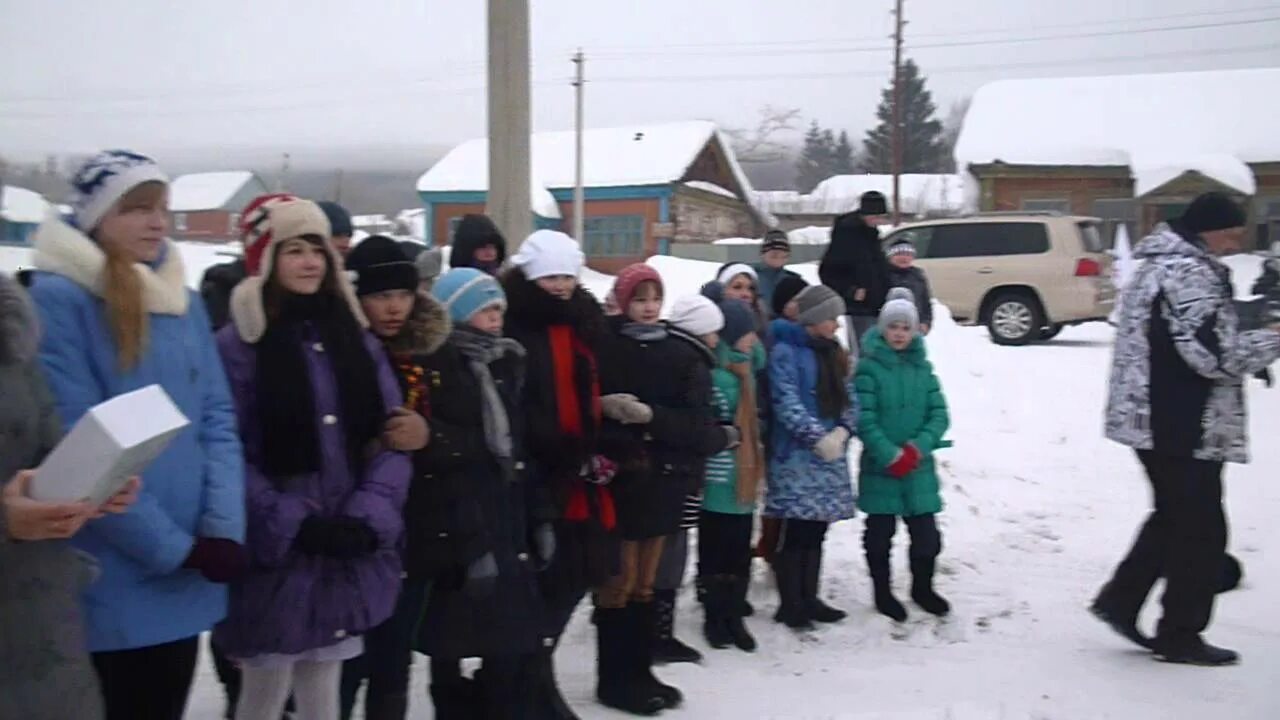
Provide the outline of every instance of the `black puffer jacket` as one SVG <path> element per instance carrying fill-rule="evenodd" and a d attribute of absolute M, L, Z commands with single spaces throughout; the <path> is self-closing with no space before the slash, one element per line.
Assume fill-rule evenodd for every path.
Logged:
<path fill-rule="evenodd" d="M 610 318 L 611 335 L 600 356 L 602 394 L 628 393 L 653 408 L 653 420 L 645 426 L 623 425 L 606 419 L 601 444 L 604 452 L 623 467 L 613 485 L 618 510 L 619 530 L 623 539 L 634 540 L 669 535 L 680 529 L 686 497 L 701 486 L 707 458 L 729 446 L 729 433 L 715 421 L 711 406 L 711 370 L 715 361 L 708 350 L 694 339 L 670 330 L 664 340 L 638 341 L 621 333 L 626 321 L 624 317 Z"/>
<path fill-rule="evenodd" d="M 528 654 L 538 649 L 540 611 L 525 494 L 524 463 L 517 462 L 514 482 L 506 480 L 487 444 L 483 424 L 482 389 L 465 356 L 450 342 L 427 359 L 424 368 L 430 393 L 432 441 L 419 455 L 426 473 L 421 479 L 425 492 L 411 498 L 414 522 L 411 541 L 425 550 L 413 555 L 429 559 L 434 578 L 427 609 L 419 626 L 418 649 L 434 657 L 443 658 Z M 523 456 L 523 425 L 521 421 L 521 390 L 524 364 L 520 356 L 506 355 L 489 366 L 511 423 L 516 459 Z M 493 593 L 477 597 L 466 592 L 466 570 L 472 562 L 492 552 L 499 571 Z M 454 337 L 471 329 L 454 330 Z"/>
<path fill-rule="evenodd" d="M 233 290 L 247 275 L 246 265 L 242 258 L 234 261 L 213 266 L 206 271 L 201 281 L 200 292 L 214 331 L 221 329 L 230 319 L 230 298 Z"/>
<path fill-rule="evenodd" d="M 819 275 L 822 283 L 838 293 L 845 299 L 849 316 L 876 317 L 885 303 L 890 284 L 889 264 L 883 251 L 879 231 L 866 223 L 860 214 L 853 212 L 837 217 L 833 225 L 831 243 L 819 267 Z M 867 291 L 863 301 L 854 300 L 855 294 L 859 289 Z"/>
<path fill-rule="evenodd" d="M 506 242 L 495 223 L 487 215 L 477 214 L 467 214 L 460 220 L 453 237 L 450 258 L 450 268 L 469 267 L 479 269 L 492 274 L 505 263 L 507 255 Z M 485 246 L 494 246 L 497 250 L 497 260 L 491 264 L 480 263 L 474 258 L 477 250 Z"/>

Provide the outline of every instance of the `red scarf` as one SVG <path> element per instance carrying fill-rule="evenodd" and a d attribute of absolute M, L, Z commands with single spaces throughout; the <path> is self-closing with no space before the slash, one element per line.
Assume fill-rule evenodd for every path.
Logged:
<path fill-rule="evenodd" d="M 584 432 L 581 402 L 575 380 L 576 356 L 581 356 L 587 363 L 591 380 L 591 410 L 593 427 L 598 427 L 602 416 L 597 368 L 594 353 L 580 340 L 570 325 L 554 325 L 548 328 L 559 428 L 568 437 L 583 439 Z M 569 521 L 580 522 L 588 520 L 591 515 L 592 498 L 588 496 L 588 483 L 581 477 L 576 477 L 571 482 L 564 518 Z M 616 526 L 616 512 L 611 494 L 605 485 L 590 484 L 595 490 L 595 503 L 602 525 L 610 530 Z"/>

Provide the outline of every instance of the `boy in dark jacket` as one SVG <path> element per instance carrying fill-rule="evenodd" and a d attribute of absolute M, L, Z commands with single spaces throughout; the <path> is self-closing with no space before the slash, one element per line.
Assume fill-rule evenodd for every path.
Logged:
<path fill-rule="evenodd" d="M 455 268 L 469 267 L 479 269 L 490 275 L 496 275 L 502 267 L 507 255 L 506 242 L 496 225 L 488 216 L 480 214 L 469 214 L 462 217 L 451 241 L 453 247 L 450 257 L 450 267 Z"/>
<path fill-rule="evenodd" d="M 444 343 L 450 332 L 450 321 L 443 307 L 431 297 L 416 292 L 418 278 L 414 267 L 394 240 L 383 236 L 371 236 L 351 251 L 346 260 L 347 270 L 353 274 L 355 289 L 371 330 L 382 342 L 407 402 L 391 415 L 382 440 L 393 448 L 408 452 L 421 451 L 428 441 L 429 393 L 424 378 L 424 367 Z M 406 567 L 408 575 L 392 618 L 365 634 L 365 654 L 344 663 L 341 691 L 341 718 L 350 718 L 360 686 L 368 680 L 365 702 L 366 718 L 403 719 L 407 711 L 413 632 L 424 607 L 432 573 L 422 572 L 422 558 L 410 557 Z M 435 495 L 444 485 L 433 480 L 430 458 L 425 452 L 415 452 L 415 468 L 405 512 L 407 533 L 421 535 L 424 523 L 422 507 L 442 507 L 445 501 Z M 410 535 L 410 547 L 415 553 L 419 548 Z"/>
<path fill-rule="evenodd" d="M 772 308 L 774 294 L 781 283 L 788 278 L 800 279 L 798 275 L 785 267 L 791 256 L 791 248 L 787 234 L 783 231 L 774 229 L 766 233 L 761 246 L 761 261 L 753 266 L 757 275 L 757 288 L 758 294 L 765 307 Z M 774 317 L 778 316 L 778 312 L 774 310 Z"/>
<path fill-rule="evenodd" d="M 915 265 L 916 249 L 908 239 L 896 240 L 888 249 L 887 253 L 890 265 L 889 276 L 891 287 L 902 287 L 911 291 L 917 309 L 921 334 L 927 335 L 933 323 L 932 296 L 928 279 L 923 269 Z"/>

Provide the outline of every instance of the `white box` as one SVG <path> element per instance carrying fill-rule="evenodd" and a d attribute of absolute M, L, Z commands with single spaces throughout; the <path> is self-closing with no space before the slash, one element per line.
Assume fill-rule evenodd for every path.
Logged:
<path fill-rule="evenodd" d="M 160 386 L 155 384 L 112 398 L 90 408 L 37 469 L 31 487 L 31 496 L 36 500 L 58 502 L 85 500 L 100 505 L 121 489 L 129 477 L 139 474 L 163 452 L 173 437 L 189 425 L 189 421 Z"/>

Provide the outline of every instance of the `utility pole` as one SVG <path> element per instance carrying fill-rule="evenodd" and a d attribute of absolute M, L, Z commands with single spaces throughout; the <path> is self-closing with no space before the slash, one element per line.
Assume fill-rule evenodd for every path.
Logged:
<path fill-rule="evenodd" d="M 904 135 L 902 106 L 902 53 L 904 24 L 903 9 L 904 0 L 896 0 L 895 17 L 893 82 L 893 120 L 892 143 L 893 203 L 893 225 L 900 225 L 900 178 L 903 168 Z"/>
<path fill-rule="evenodd" d="M 585 212 L 583 136 L 584 132 L 585 56 L 580 48 L 572 58 L 576 68 L 574 84 L 575 91 L 575 182 L 573 198 L 573 237 L 580 243 L 585 242 L 584 234 Z"/>
<path fill-rule="evenodd" d="M 488 61 L 489 183 L 486 210 L 506 238 L 509 251 L 514 252 L 532 230 L 530 135 L 530 51 L 529 0 L 488 0 Z"/>
<path fill-rule="evenodd" d="M 344 171 L 341 167 L 336 170 L 334 197 L 334 202 L 341 204 L 342 200 L 343 180 Z"/>
<path fill-rule="evenodd" d="M 277 193 L 287 192 L 287 182 L 290 166 L 290 156 L 287 152 L 282 154 L 282 161 L 275 189 Z"/>

